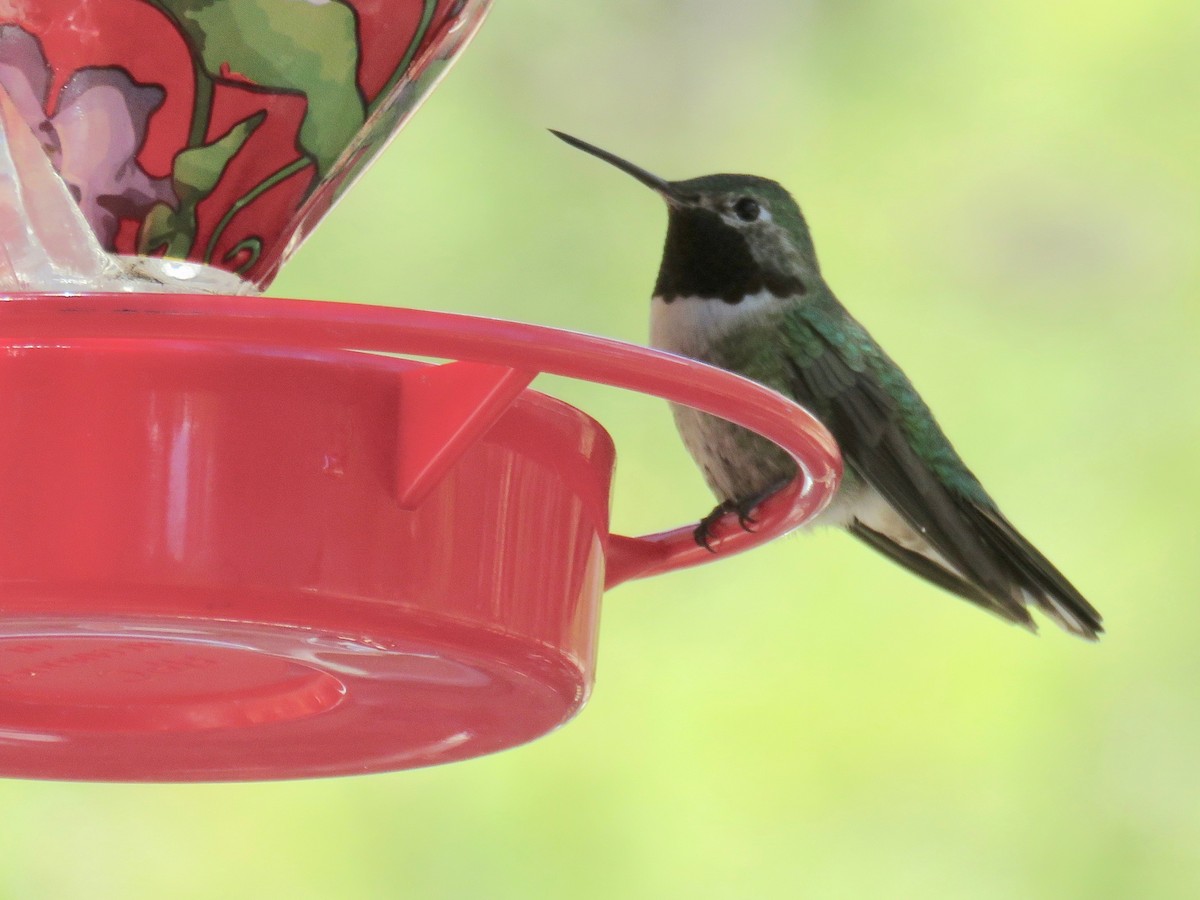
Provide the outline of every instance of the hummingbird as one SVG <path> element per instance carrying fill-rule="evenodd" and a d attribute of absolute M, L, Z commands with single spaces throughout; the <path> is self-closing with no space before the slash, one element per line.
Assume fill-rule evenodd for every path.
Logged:
<path fill-rule="evenodd" d="M 651 345 L 735 372 L 772 388 L 810 410 L 834 436 L 844 459 L 844 476 L 832 500 L 812 524 L 841 527 L 869 547 L 935 585 L 1013 623 L 1037 631 L 1029 608 L 1035 607 L 1070 632 L 1093 641 L 1102 633 L 1101 616 L 1069 581 L 1009 522 L 972 472 L 968 469 L 905 374 L 838 300 L 822 276 L 809 227 L 795 199 L 776 181 L 751 175 L 717 174 L 669 182 L 611 153 L 572 136 L 551 130 L 561 140 L 618 168 L 657 193 L 667 203 L 668 223 L 663 255 L 651 301 Z M 671 405 L 676 426 L 687 449 L 720 503 L 696 527 L 696 541 L 708 548 L 710 528 L 725 515 L 736 515 L 743 528 L 753 527 L 753 508 L 794 478 L 796 462 L 777 445 L 741 427 L 681 405 Z"/>

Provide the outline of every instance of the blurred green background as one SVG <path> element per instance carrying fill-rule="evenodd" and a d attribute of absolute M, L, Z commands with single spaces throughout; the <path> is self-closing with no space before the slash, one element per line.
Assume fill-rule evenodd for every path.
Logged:
<path fill-rule="evenodd" d="M 395 144 L 285 269 L 273 294 L 426 307 L 507 317 L 642 341 L 666 216 L 651 193 L 545 134 L 549 125 L 593 141 L 673 179 L 722 170 L 770 175 L 789 185 L 806 211 L 832 287 L 908 371 L 966 458 L 1007 512 L 1104 613 L 1109 634 L 1095 647 L 1046 627 L 1037 639 L 944 596 L 838 534 L 800 535 L 717 565 L 622 587 L 605 598 L 597 690 L 582 715 L 561 731 L 522 749 L 438 769 L 319 782 L 210 786 L 138 786 L 0 782 L 0 897 L 715 897 L 1179 898 L 1200 896 L 1200 556 L 1195 519 L 1200 500 L 1200 367 L 1200 7 L 1192 0 L 1068 2 L 598 0 L 587 4 L 499 0 L 475 43 Z M 694 521 L 712 503 L 659 401 L 542 378 L 537 386 L 581 405 L 612 430 L 620 452 L 613 525 L 627 534 Z"/>

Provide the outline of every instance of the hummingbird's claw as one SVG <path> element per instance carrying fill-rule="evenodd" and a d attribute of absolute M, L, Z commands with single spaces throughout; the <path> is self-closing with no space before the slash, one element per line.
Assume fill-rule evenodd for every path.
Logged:
<path fill-rule="evenodd" d="M 770 485 L 764 490 L 751 496 L 738 500 L 725 500 L 719 504 L 699 522 L 694 532 L 696 543 L 713 553 L 717 551 L 712 545 L 712 529 L 716 523 L 730 513 L 736 514 L 739 526 L 746 532 L 754 532 L 759 521 L 753 514 L 759 505 L 790 483 L 790 478 L 785 478 Z"/>
<path fill-rule="evenodd" d="M 717 553 L 712 544 L 712 530 L 714 525 L 727 514 L 735 510 L 735 504 L 731 501 L 724 501 L 719 504 L 709 513 L 701 519 L 694 531 L 694 537 L 697 544 L 712 553 Z"/>
<path fill-rule="evenodd" d="M 716 523 L 729 514 L 735 514 L 740 527 L 747 532 L 754 532 L 757 521 L 752 514 L 760 499 L 755 497 L 744 501 L 726 500 L 716 506 L 711 512 L 701 519 L 694 531 L 694 536 L 697 544 L 712 553 L 717 552 L 712 543 L 712 530 Z"/>
<path fill-rule="evenodd" d="M 710 552 L 715 554 L 716 550 L 713 546 L 711 540 L 711 533 L 712 527 L 715 523 L 724 513 L 722 511 L 721 515 L 715 516 L 711 514 L 702 518 L 692 533 L 697 544 Z"/>
<path fill-rule="evenodd" d="M 754 508 L 753 506 L 748 509 L 736 509 L 739 524 L 745 532 L 754 532 L 758 521 L 752 514 Z"/>

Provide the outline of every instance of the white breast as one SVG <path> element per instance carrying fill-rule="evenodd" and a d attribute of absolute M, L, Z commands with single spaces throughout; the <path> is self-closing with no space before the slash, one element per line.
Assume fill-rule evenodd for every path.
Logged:
<path fill-rule="evenodd" d="M 675 422 L 686 447 L 701 469 L 710 488 L 721 499 L 747 497 L 780 478 L 780 456 L 776 453 L 758 452 L 743 430 L 725 421 L 684 406 L 672 404 Z M 765 290 L 732 305 L 716 299 L 682 297 L 667 303 L 660 297 L 653 297 L 651 313 L 651 344 L 657 348 L 707 362 L 713 362 L 712 345 L 734 329 L 760 318 L 779 313 L 781 300 Z"/>
<path fill-rule="evenodd" d="M 780 300 L 768 291 L 764 290 L 753 295 L 748 295 L 740 303 L 730 304 L 718 299 L 678 298 L 669 303 L 658 297 L 652 298 L 650 332 L 651 345 L 657 348 L 704 360 L 705 352 L 712 343 L 731 329 L 779 308 Z"/>

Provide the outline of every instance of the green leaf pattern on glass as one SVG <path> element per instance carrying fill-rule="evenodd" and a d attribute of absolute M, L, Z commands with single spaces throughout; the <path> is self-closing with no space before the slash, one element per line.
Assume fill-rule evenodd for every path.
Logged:
<path fill-rule="evenodd" d="M 312 172 L 305 197 L 334 170 L 340 156 L 355 149 L 365 162 L 363 128 L 372 112 L 376 120 L 367 144 L 383 144 L 388 134 L 379 130 L 400 116 L 402 111 L 383 108 L 403 80 L 430 30 L 438 0 L 422 0 L 418 22 L 402 57 L 382 89 L 369 103 L 357 81 L 361 58 L 357 14 L 348 0 L 139 0 L 166 16 L 188 45 L 193 65 L 194 92 L 187 148 L 175 157 L 171 174 L 178 204 L 157 203 L 144 218 L 138 234 L 138 253 L 184 257 L 195 254 L 198 227 L 197 206 L 214 192 L 229 165 L 264 119 L 265 111 L 249 117 L 210 142 L 214 93 L 223 86 L 251 87 L 255 92 L 298 95 L 305 99 L 305 110 L 295 138 L 296 156 L 232 201 L 210 233 L 199 258 L 213 264 L 226 229 L 238 213 L 274 187 L 309 168 Z M 263 245 L 260 237 L 250 236 L 222 254 L 223 262 L 237 261 L 240 274 L 257 261 Z"/>
<path fill-rule="evenodd" d="M 203 146 L 186 149 L 176 156 L 172 169 L 173 185 L 180 204 L 176 210 L 163 203 L 156 204 L 147 215 L 139 235 L 138 252 L 146 255 L 162 250 L 167 256 L 184 257 L 191 251 L 197 227 L 196 206 L 214 190 L 230 161 L 265 117 L 265 113 L 259 112 L 236 124 L 217 140 Z"/>
<path fill-rule="evenodd" d="M 324 175 L 365 120 L 366 106 L 356 81 L 359 57 L 354 9 L 340 0 L 150 0 L 173 20 L 197 55 L 204 74 L 211 80 L 253 85 L 270 91 L 303 94 L 308 104 L 298 135 L 298 144 L 315 165 L 319 177 Z"/>

